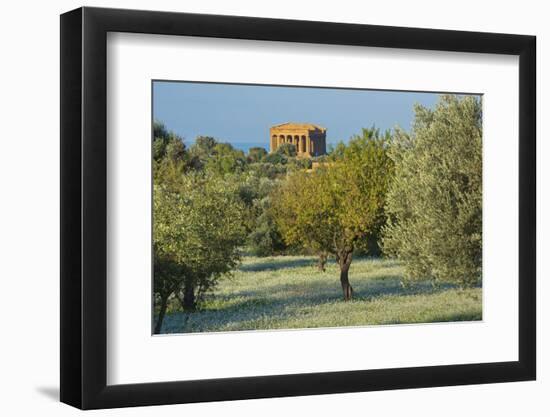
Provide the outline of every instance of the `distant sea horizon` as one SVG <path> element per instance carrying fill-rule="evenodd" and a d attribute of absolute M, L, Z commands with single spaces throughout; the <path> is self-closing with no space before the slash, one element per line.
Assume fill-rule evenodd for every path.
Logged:
<path fill-rule="evenodd" d="M 235 142 L 219 140 L 220 143 L 227 143 L 231 144 L 234 148 L 242 151 L 248 153 L 250 148 L 259 147 L 264 148 L 269 153 L 269 143 L 257 141 L 258 142 Z M 328 142 L 327 145 L 327 152 L 329 146 L 336 144 Z M 186 144 L 193 145 L 195 141 L 191 142 L 187 142 L 186 140 Z"/>
<path fill-rule="evenodd" d="M 248 153 L 250 148 L 256 147 L 260 147 L 265 149 L 265 150 L 269 152 L 269 143 L 263 142 L 228 142 L 226 143 L 230 143 L 233 147 L 246 153 Z"/>

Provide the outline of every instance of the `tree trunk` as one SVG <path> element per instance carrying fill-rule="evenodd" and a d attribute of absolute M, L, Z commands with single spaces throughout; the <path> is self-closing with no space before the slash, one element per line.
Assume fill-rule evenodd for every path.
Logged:
<path fill-rule="evenodd" d="M 323 272 L 325 272 L 326 268 L 327 256 L 325 253 L 321 253 L 319 256 L 318 261 L 318 269 Z"/>
<path fill-rule="evenodd" d="M 348 301 L 352 299 L 353 293 L 353 289 L 350 284 L 348 275 L 352 259 L 352 252 L 346 253 L 338 257 L 339 264 L 340 268 L 340 279 L 343 292 L 344 301 Z"/>
<path fill-rule="evenodd" d="M 154 334 L 160 334 L 164 317 L 167 309 L 168 299 L 169 296 L 164 296 L 166 297 L 162 297 L 161 302 L 159 314 L 155 326 L 154 330 Z"/>
<path fill-rule="evenodd" d="M 195 295 L 195 290 L 194 285 L 188 284 L 190 285 L 185 285 L 184 291 L 183 304 L 184 309 L 188 311 L 194 311 L 196 306 Z"/>

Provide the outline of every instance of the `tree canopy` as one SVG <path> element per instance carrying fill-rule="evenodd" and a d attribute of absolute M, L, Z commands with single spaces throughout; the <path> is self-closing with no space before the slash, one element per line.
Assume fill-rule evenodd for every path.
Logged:
<path fill-rule="evenodd" d="M 465 286 L 477 284 L 481 277 L 482 253 L 482 110 L 481 101 L 471 96 L 459 97 L 452 95 L 442 96 L 434 110 L 419 106 L 415 106 L 415 120 L 411 136 L 399 129 L 396 133 L 390 155 L 395 164 L 395 178 L 389 190 L 387 207 L 388 221 L 385 231 L 384 247 L 386 252 L 406 262 L 407 279 L 419 279 L 432 278 L 434 282 L 449 281 Z"/>
<path fill-rule="evenodd" d="M 156 120 L 153 124 L 153 159 L 156 163 L 167 157 L 172 160 L 183 159 L 186 148 L 184 143 L 183 138 L 173 132 L 167 130 L 164 124 Z"/>
<path fill-rule="evenodd" d="M 354 249 L 368 236 L 381 227 L 384 219 L 383 212 L 386 192 L 392 176 L 392 163 L 387 154 L 388 143 L 386 137 L 381 135 L 375 130 L 364 129 L 361 134 L 350 139 L 347 145 L 342 144 L 340 155 L 310 171 L 298 171 L 289 176 L 276 191 L 273 195 L 273 204 L 274 216 L 285 240 L 289 244 L 301 245 L 321 254 L 326 253 L 334 255 L 340 267 L 340 278 L 345 300 L 351 299 L 353 290 L 349 283 L 348 274 Z"/>
<path fill-rule="evenodd" d="M 162 179 L 157 176 L 153 191 L 153 213 L 154 219 L 153 236 L 155 284 L 155 292 L 160 300 L 160 312 L 155 331 L 159 333 L 168 298 L 174 294 L 180 297 L 184 308 L 191 310 L 195 308 L 197 300 L 214 285 L 220 277 L 235 268 L 240 259 L 239 247 L 244 243 L 245 231 L 242 219 L 243 206 L 237 195 L 233 185 L 217 177 L 213 177 L 193 172 L 180 176 L 181 169 L 174 164 L 171 170 L 165 169 Z"/>
<path fill-rule="evenodd" d="M 297 150 L 296 145 L 289 143 L 285 143 L 281 145 L 276 149 L 275 153 L 281 155 L 283 155 L 287 157 L 295 157 L 297 154 Z"/>
<path fill-rule="evenodd" d="M 248 153 L 248 160 L 250 163 L 259 162 L 263 161 L 264 159 L 268 154 L 265 148 L 261 147 L 250 147 Z"/>

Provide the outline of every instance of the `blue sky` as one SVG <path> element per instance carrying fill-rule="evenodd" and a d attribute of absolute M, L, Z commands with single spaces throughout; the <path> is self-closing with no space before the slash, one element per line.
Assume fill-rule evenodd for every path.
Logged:
<path fill-rule="evenodd" d="M 197 135 L 212 136 L 223 142 L 236 143 L 269 143 L 269 129 L 272 125 L 288 122 L 297 122 L 317 124 L 327 128 L 327 143 L 335 143 L 341 140 L 347 141 L 353 134 L 360 132 L 361 128 L 374 125 L 382 130 L 392 128 L 398 125 L 409 131 L 414 117 L 413 104 L 418 103 L 433 108 L 439 94 L 430 93 L 291 87 L 276 87 L 268 86 L 155 81 L 153 85 L 153 119 L 164 122 L 166 127 L 184 137 L 186 143 L 192 143 Z"/>

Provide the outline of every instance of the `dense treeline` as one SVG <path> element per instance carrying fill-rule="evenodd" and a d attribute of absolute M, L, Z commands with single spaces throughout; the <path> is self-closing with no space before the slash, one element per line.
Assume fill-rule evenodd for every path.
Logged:
<path fill-rule="evenodd" d="M 272 196 L 279 183 L 292 173 L 311 168 L 312 160 L 297 160 L 295 147 L 285 146 L 270 154 L 263 148 L 251 148 L 247 154 L 227 143 L 222 143 L 214 138 L 203 136 L 197 137 L 194 144 L 188 147 L 182 138 L 166 129 L 162 123 L 155 121 L 153 144 L 153 231 L 155 307 L 157 314 L 155 333 L 160 332 L 164 316 L 170 302 L 179 304 L 179 308 L 188 311 L 196 309 L 207 292 L 213 288 L 221 277 L 229 275 L 239 262 L 243 251 L 247 250 L 258 256 L 265 256 L 285 253 L 288 248 L 277 227 L 270 209 Z"/>
<path fill-rule="evenodd" d="M 156 316 L 155 333 L 160 332 L 163 319 L 169 305 L 188 311 L 196 309 L 221 278 L 230 275 L 246 252 L 259 256 L 305 253 L 318 256 L 320 270 L 331 257 L 338 263 L 344 300 L 351 300 L 353 293 L 349 272 L 354 254 L 387 255 L 403 260 L 407 273 L 403 283 L 416 279 L 430 279 L 435 283 L 452 282 L 462 286 L 477 285 L 481 278 L 481 102 L 475 97 L 442 96 L 434 111 L 420 106 L 415 107 L 415 121 L 410 134 L 400 129 L 382 132 L 372 127 L 330 149 L 327 155 L 315 158 L 297 158 L 295 146 L 287 143 L 271 154 L 262 148 L 252 148 L 246 153 L 211 137 L 199 136 L 191 146 L 157 121 L 154 125 L 153 150 L 154 200 L 154 283 Z"/>

